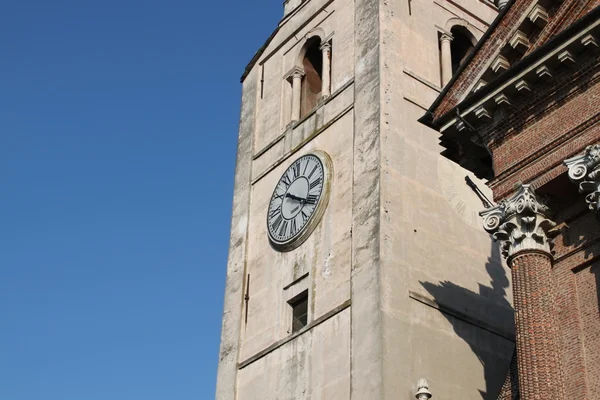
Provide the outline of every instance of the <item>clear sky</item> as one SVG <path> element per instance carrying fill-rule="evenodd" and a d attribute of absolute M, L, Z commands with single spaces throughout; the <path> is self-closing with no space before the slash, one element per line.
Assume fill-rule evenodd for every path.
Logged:
<path fill-rule="evenodd" d="M 100 0 L 23 0 L 3 2 L 0 23 L 0 400 L 99 400 L 210 399 L 214 396 L 232 197 L 241 85 L 238 80 L 246 64 L 275 27 L 282 14 L 283 0 Z"/>

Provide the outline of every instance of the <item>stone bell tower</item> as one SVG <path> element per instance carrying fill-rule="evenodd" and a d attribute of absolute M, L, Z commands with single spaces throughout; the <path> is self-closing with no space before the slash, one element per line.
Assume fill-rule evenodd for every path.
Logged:
<path fill-rule="evenodd" d="M 491 399 L 496 397 L 509 366 L 514 346 L 510 282 L 499 253 L 479 223 L 480 199 L 465 183 L 466 170 L 439 155 L 438 133 L 416 122 L 475 45 L 498 12 L 494 4 L 486 0 L 381 1 L 373 0 L 287 0 L 277 29 L 249 63 L 242 77 L 243 89 L 226 289 L 216 398 L 224 400 L 283 399 L 414 399 L 418 380 L 426 377 L 433 398 Z M 469 175 L 484 191 L 488 189 L 474 176 Z"/>

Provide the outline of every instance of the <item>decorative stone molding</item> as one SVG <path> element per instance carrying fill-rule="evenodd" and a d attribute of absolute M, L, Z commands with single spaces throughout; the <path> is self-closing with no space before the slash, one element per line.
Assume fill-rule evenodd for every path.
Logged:
<path fill-rule="evenodd" d="M 599 47 L 595 38 L 592 34 L 589 34 L 587 35 L 581 39 L 581 43 L 585 46 L 590 46 Z"/>
<path fill-rule="evenodd" d="M 480 79 L 474 87 L 473 90 L 473 92 L 476 92 L 482 88 L 487 85 L 487 82 L 482 79 Z"/>
<path fill-rule="evenodd" d="M 431 392 L 429 391 L 429 387 L 428 382 L 424 379 L 423 378 L 418 381 L 417 387 L 418 385 L 418 389 L 415 395 L 415 397 L 419 400 L 426 400 L 431 398 L 432 396 Z"/>
<path fill-rule="evenodd" d="M 568 175 L 571 181 L 579 186 L 579 193 L 586 194 L 586 201 L 589 205 L 590 210 L 600 217 L 600 143 L 586 148 L 584 154 L 565 160 L 564 164 L 569 168 Z"/>
<path fill-rule="evenodd" d="M 515 87 L 519 93 L 531 93 L 531 89 L 527 81 L 523 80 L 519 80 L 519 81 L 515 83 Z"/>
<path fill-rule="evenodd" d="M 510 65 L 509 61 L 504 56 L 500 55 L 498 55 L 491 65 L 492 70 L 496 73 L 498 73 L 503 70 L 505 70 L 504 71 L 509 69 Z"/>
<path fill-rule="evenodd" d="M 548 218 L 549 208 L 539 201 L 533 189 L 528 183 L 521 186 L 515 195 L 509 199 L 503 201 L 495 207 L 480 212 L 485 230 L 493 235 L 494 240 L 502 240 L 502 253 L 506 259 L 521 251 L 540 251 L 552 255 L 553 244 L 552 239 L 559 233 L 555 228 L 556 224 Z"/>
<path fill-rule="evenodd" d="M 576 63 L 575 62 L 575 60 L 571 52 L 567 50 L 565 50 L 558 54 L 558 58 L 561 63 L 572 64 Z"/>
<path fill-rule="evenodd" d="M 510 46 L 514 48 L 516 50 L 522 53 L 526 53 L 524 52 L 529 48 L 530 44 L 529 40 L 526 34 L 520 31 L 517 31 L 509 41 Z"/>
<path fill-rule="evenodd" d="M 495 103 L 499 106 L 510 106 L 512 105 L 510 99 L 503 93 L 501 93 L 494 97 L 494 99 Z"/>
<path fill-rule="evenodd" d="M 536 73 L 538 76 L 539 77 L 543 79 L 551 79 L 552 77 L 552 75 L 550 70 L 546 65 L 542 65 L 536 69 Z"/>
<path fill-rule="evenodd" d="M 548 13 L 547 12 L 545 8 L 538 4 L 534 6 L 534 7 L 528 16 L 529 19 L 536 25 L 540 28 L 543 28 L 547 23 L 549 19 Z"/>
<path fill-rule="evenodd" d="M 491 116 L 487 109 L 483 107 L 479 107 L 476 111 L 475 109 L 475 114 L 477 117 L 478 118 L 482 120 L 490 120 L 491 118 Z"/>

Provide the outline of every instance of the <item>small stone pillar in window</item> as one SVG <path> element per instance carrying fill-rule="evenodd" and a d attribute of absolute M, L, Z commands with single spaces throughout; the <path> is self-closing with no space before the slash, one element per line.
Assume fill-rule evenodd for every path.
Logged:
<path fill-rule="evenodd" d="M 331 42 L 324 42 L 320 47 L 322 54 L 322 97 L 328 97 L 331 93 Z"/>
<path fill-rule="evenodd" d="M 452 64 L 451 47 L 451 43 L 454 37 L 449 33 L 443 32 L 440 38 L 441 44 L 441 64 L 442 86 L 445 86 L 450 80 L 452 76 Z"/>
<path fill-rule="evenodd" d="M 291 83 L 292 89 L 292 99 L 291 118 L 291 122 L 299 121 L 300 117 L 301 103 L 301 99 L 302 79 L 304 75 L 304 71 L 299 67 L 295 66 L 286 76 L 285 79 Z"/>

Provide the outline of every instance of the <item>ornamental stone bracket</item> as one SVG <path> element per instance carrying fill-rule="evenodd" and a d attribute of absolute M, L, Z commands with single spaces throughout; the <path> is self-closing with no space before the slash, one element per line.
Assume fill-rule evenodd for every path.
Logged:
<path fill-rule="evenodd" d="M 555 229 L 556 224 L 548 218 L 549 210 L 547 206 L 539 201 L 532 187 L 528 184 L 523 184 L 514 196 L 501 202 L 497 206 L 480 212 L 485 230 L 493 235 L 494 240 L 502 242 L 502 253 L 505 258 L 509 258 L 520 251 L 540 251 L 553 255 L 553 244 L 552 239 L 560 233 Z"/>
<path fill-rule="evenodd" d="M 564 164 L 569 168 L 568 175 L 571 181 L 579 186 L 579 192 L 586 195 L 586 202 L 588 203 L 590 210 L 596 214 L 600 219 L 600 144 L 595 144 L 586 148 L 583 154 L 565 160 Z"/>

